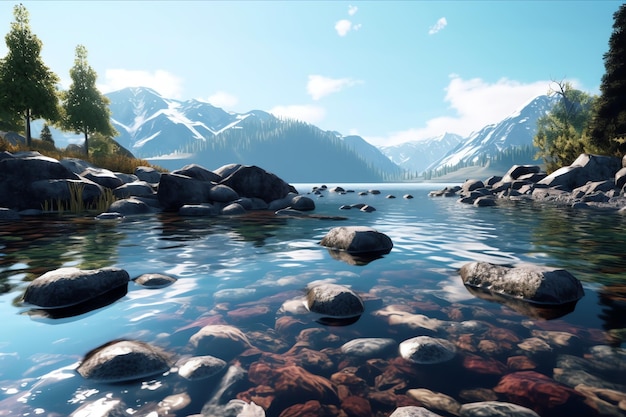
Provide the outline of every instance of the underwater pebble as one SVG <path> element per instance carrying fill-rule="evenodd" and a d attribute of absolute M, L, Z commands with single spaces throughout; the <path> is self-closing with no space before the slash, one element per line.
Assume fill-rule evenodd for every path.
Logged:
<path fill-rule="evenodd" d="M 453 343 L 448 340 L 426 336 L 418 336 L 404 341 L 400 344 L 399 349 L 401 357 L 411 362 L 421 364 L 435 364 L 445 362 L 452 359 L 456 353 L 456 349 Z"/>

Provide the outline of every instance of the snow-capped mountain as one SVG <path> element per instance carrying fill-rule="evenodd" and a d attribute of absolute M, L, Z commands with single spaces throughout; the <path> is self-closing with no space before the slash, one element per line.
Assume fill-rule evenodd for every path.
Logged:
<path fill-rule="evenodd" d="M 361 137 L 356 135 L 343 136 L 337 135 L 341 137 L 346 145 L 366 161 L 384 172 L 388 175 L 397 175 L 399 179 L 404 167 L 387 157 L 381 149 L 374 146 Z"/>
<path fill-rule="evenodd" d="M 557 102 L 558 98 L 543 95 L 532 99 L 499 123 L 488 125 L 471 135 L 438 160 L 431 164 L 427 169 L 436 171 L 445 167 L 454 167 L 462 164 L 471 165 L 477 165 L 481 157 L 493 157 L 505 150 L 514 147 L 533 146 L 533 139 L 537 126 L 537 120 L 549 112 L 553 105 Z"/>
<path fill-rule="evenodd" d="M 399 166 L 409 171 L 420 173 L 427 169 L 431 164 L 440 159 L 452 149 L 462 142 L 464 138 L 456 134 L 447 132 L 439 136 L 423 140 L 406 142 L 398 145 L 388 146 L 383 146 L 379 148 L 390 160 Z"/>

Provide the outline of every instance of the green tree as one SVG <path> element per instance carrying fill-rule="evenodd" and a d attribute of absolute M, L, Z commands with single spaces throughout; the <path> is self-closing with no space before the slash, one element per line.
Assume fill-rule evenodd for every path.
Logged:
<path fill-rule="evenodd" d="M 29 15 L 27 10 L 22 4 L 14 6 L 14 13 L 15 21 L 11 23 L 11 29 L 5 37 L 8 53 L 0 62 L 0 103 L 1 113 L 6 113 L 9 121 L 17 117 L 22 117 L 25 123 L 25 134 L 28 146 L 31 146 L 32 139 L 31 135 L 30 122 L 32 118 L 43 118 L 52 121 L 57 121 L 59 116 L 57 91 L 56 85 L 59 81 L 58 77 L 44 64 L 40 56 L 42 42 L 31 31 L 29 23 Z"/>
<path fill-rule="evenodd" d="M 609 39 L 609 49 L 604 55 L 605 73 L 602 78 L 600 88 L 601 93 L 597 105 L 597 109 L 590 123 L 588 134 L 591 144 L 601 153 L 620 155 L 626 153 L 626 4 L 622 4 L 614 14 L 613 31 Z"/>
<path fill-rule="evenodd" d="M 556 88 L 550 88 L 549 95 L 558 95 L 559 99 L 547 115 L 540 117 L 537 122 L 537 131 L 532 143 L 539 149 L 535 158 L 543 158 L 548 171 L 553 171 L 563 166 L 571 164 L 587 148 L 587 140 L 584 133 L 592 116 L 596 97 L 573 88 L 569 82 L 556 82 Z"/>
<path fill-rule="evenodd" d="M 97 77 L 96 71 L 87 63 L 87 49 L 82 45 L 77 45 L 75 52 L 75 64 L 70 70 L 70 75 L 72 82 L 68 91 L 62 94 L 62 108 L 64 113 L 61 123 L 62 128 L 84 134 L 84 152 L 89 155 L 89 134 L 99 133 L 105 136 L 115 136 L 117 133 L 110 121 L 109 100 L 99 92 L 95 84 Z"/>
<path fill-rule="evenodd" d="M 54 141 L 48 125 L 49 124 L 44 124 L 44 125 L 40 134 L 40 138 L 42 141 L 50 143 L 54 145 Z"/>

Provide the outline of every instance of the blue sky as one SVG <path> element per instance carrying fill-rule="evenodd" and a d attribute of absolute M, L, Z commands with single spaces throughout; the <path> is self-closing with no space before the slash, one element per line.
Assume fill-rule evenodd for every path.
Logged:
<path fill-rule="evenodd" d="M 377 146 L 433 137 L 447 131 L 465 135 L 504 118 L 533 97 L 547 92 L 552 80 L 570 80 L 575 87 L 597 95 L 604 69 L 602 56 L 608 49 L 614 14 L 621 1 L 505 1 L 308 1 L 143 1 L 22 1 L 30 14 L 30 27 L 43 43 L 42 59 L 62 80 L 62 88 L 67 88 L 76 45 L 81 44 L 88 49 L 88 61 L 98 74 L 98 88 L 105 93 L 129 86 L 147 86 L 168 98 L 203 100 L 229 111 L 242 112 L 258 109 L 311 122 L 323 129 L 360 135 Z M 9 32 L 15 2 L 0 1 L 0 35 Z M 6 45 L 0 41 L 0 56 L 6 55 Z"/>

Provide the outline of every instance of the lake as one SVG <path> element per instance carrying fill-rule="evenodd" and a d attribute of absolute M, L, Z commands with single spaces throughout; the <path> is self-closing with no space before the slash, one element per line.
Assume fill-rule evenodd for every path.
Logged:
<path fill-rule="evenodd" d="M 247 372 L 264 362 L 270 369 L 292 363 L 335 384 L 333 398 L 318 398 L 326 414 L 389 416 L 398 405 L 423 405 L 441 416 L 458 415 L 458 405 L 487 400 L 510 402 L 534 409 L 540 416 L 603 415 L 626 415 L 626 255 L 626 217 L 609 212 L 559 209 L 530 202 L 500 201 L 497 207 L 475 207 L 457 203 L 456 198 L 428 197 L 428 192 L 446 184 L 326 184 L 356 191 L 344 194 L 327 191 L 308 195 L 315 200 L 317 218 L 289 218 L 261 212 L 239 217 L 185 218 L 166 213 L 117 221 L 97 221 L 90 217 L 61 218 L 53 216 L 0 223 L 0 416 L 199 415 L 209 400 L 219 405 L 237 397 L 264 405 L 268 416 L 296 415 L 293 406 L 316 398 L 314 392 L 277 395 L 278 386 L 268 386 L 245 377 L 218 393 L 218 387 L 226 378 L 224 372 L 199 382 L 182 380 L 174 370 L 133 382 L 106 384 L 85 380 L 74 370 L 88 351 L 118 338 L 140 340 L 160 347 L 178 359 L 195 354 L 188 339 L 206 324 L 229 324 L 243 331 L 255 349 L 235 356 L 227 351 L 217 355 Z M 19 301 L 29 281 L 48 271 L 67 266 L 91 269 L 113 266 L 127 270 L 131 279 L 145 273 L 163 273 L 179 278 L 172 286 L 150 290 L 130 281 L 127 292 L 108 304 L 81 314 L 55 317 L 24 307 Z M 585 294 L 572 311 L 552 311 L 490 300 L 470 293 L 463 285 L 457 270 L 471 260 L 511 265 L 529 263 L 565 269 L 582 281 Z M 326 326 L 309 315 L 284 307 L 304 294 L 306 286 L 320 280 L 348 286 L 363 298 L 366 312 L 354 322 Z M 388 338 L 398 343 L 421 334 L 446 339 L 456 345 L 456 358 L 442 365 L 411 364 L 399 358 L 397 349 L 375 358 L 354 358 L 339 348 L 355 338 Z M 338 259 L 318 243 L 331 228 L 344 225 L 370 226 L 389 236 L 395 245 L 389 254 L 362 265 Z M 369 204 L 377 211 L 339 210 L 340 205 Z M 104 413 L 118 399 L 125 414 Z M 441 325 L 426 326 L 413 324 L 423 315 Z M 294 184 L 303 195 L 321 184 Z M 377 189 L 380 194 L 358 192 Z"/>

